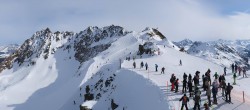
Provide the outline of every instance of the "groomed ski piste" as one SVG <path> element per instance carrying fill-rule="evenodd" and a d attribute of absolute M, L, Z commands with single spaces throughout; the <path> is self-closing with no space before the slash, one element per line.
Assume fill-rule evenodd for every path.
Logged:
<path fill-rule="evenodd" d="M 66 52 L 59 48 L 55 53 L 49 56 L 46 61 L 42 57 L 36 58 L 36 65 L 32 66 L 25 66 L 19 67 L 15 63 L 11 69 L 3 71 L 0 75 L 0 110 L 79 110 L 79 106 L 82 105 L 92 106 L 92 110 L 111 110 L 110 105 L 110 100 L 113 99 L 118 106 L 117 110 L 176 110 L 180 109 L 181 103 L 179 100 L 183 94 L 181 93 L 182 87 L 180 81 L 179 93 L 170 92 L 170 84 L 169 82 L 171 74 L 174 73 L 181 82 L 182 80 L 182 76 L 184 72 L 188 74 L 190 73 L 194 75 L 195 71 L 200 71 L 202 74 L 206 72 L 209 67 L 212 70 L 211 75 L 216 72 L 223 74 L 223 68 L 216 64 L 200 58 L 189 55 L 185 53 L 179 52 L 177 48 L 173 48 L 173 44 L 169 41 L 165 39 L 161 39 L 156 35 L 147 39 L 144 33 L 137 33 L 133 32 L 123 37 L 109 39 L 116 40 L 108 49 L 100 53 L 95 57 L 81 64 L 69 56 L 75 56 L 72 54 L 74 50 L 72 49 Z M 248 89 L 248 85 L 250 82 L 249 78 L 241 78 L 242 76 L 237 78 L 237 85 L 233 85 L 232 100 L 233 104 L 228 104 L 220 97 L 221 95 L 219 91 L 218 98 L 218 105 L 213 105 L 210 109 L 219 110 L 229 110 L 248 109 L 250 106 L 249 100 L 247 99 L 250 94 L 250 89 Z M 138 45 L 148 40 L 149 40 L 155 43 L 156 48 L 159 48 L 160 54 L 155 53 L 155 56 L 142 55 L 142 57 L 136 55 L 138 50 Z M 86 85 L 90 85 L 91 91 L 94 95 L 101 94 L 101 97 L 91 102 L 84 102 L 84 98 L 80 94 L 85 94 L 85 90 Z M 62 41 L 58 42 L 52 41 L 52 48 L 62 46 L 60 45 L 68 42 L 66 41 Z M 142 61 L 145 63 L 147 62 L 149 66 L 149 71 L 146 71 L 145 68 L 140 68 L 139 65 Z M 228 68 L 228 74 L 226 77 L 226 81 L 232 83 L 232 74 Z M 206 100 L 207 101 L 203 90 L 202 95 L 201 108 Z M 193 109 L 193 101 L 191 97 L 188 105 L 189 109 Z M 132 65 L 134 56 L 136 56 L 135 61 L 138 66 L 135 70 Z M 245 104 L 242 100 L 242 91 L 245 91 Z M 159 64 L 158 72 L 155 72 L 154 64 Z M 165 74 L 160 74 L 161 67 L 165 67 Z M 112 79 L 112 81 L 107 85 L 103 82 Z M 128 56 L 132 57 L 130 61 L 124 59 Z M 179 60 L 181 59 L 183 66 L 179 66 Z M 120 58 L 122 63 L 120 69 Z"/>

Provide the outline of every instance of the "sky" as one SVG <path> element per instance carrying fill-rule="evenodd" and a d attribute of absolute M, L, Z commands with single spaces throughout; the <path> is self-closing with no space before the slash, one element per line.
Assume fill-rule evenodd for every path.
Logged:
<path fill-rule="evenodd" d="M 232 40 L 239 39 L 250 39 L 250 0 L 0 0 L 0 45 L 7 44 L 15 44 L 13 43 L 22 44 L 27 39 L 31 37 L 36 32 L 49 27 L 53 32 L 58 31 L 68 31 L 79 32 L 90 26 L 96 26 L 100 27 L 112 25 L 112 24 L 122 26 L 127 30 L 140 32 L 147 27 L 157 28 L 169 39 L 173 41 L 179 41 L 183 39 L 187 39 L 203 41 L 208 41 L 220 39 Z"/>

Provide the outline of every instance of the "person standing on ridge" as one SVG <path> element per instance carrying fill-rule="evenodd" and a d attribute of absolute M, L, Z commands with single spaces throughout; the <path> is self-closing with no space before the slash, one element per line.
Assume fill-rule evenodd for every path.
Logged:
<path fill-rule="evenodd" d="M 239 76 L 241 76 L 241 74 L 242 68 L 239 66 L 238 65 Z"/>
<path fill-rule="evenodd" d="M 234 72 L 234 64 L 231 65 L 232 71 L 233 74 Z"/>
<path fill-rule="evenodd" d="M 201 99 L 200 101 L 201 97 L 200 99 L 201 91 L 199 91 L 199 88 L 196 88 L 195 93 L 195 95 L 193 99 L 194 101 L 194 108 L 192 109 L 196 110 L 197 106 L 198 108 L 198 110 L 200 110 L 200 103 Z"/>
<path fill-rule="evenodd" d="M 142 60 L 140 67 L 141 68 L 145 67 L 144 66 L 144 64 Z"/>
<path fill-rule="evenodd" d="M 184 78 L 183 80 L 183 84 L 182 93 L 186 93 L 186 92 L 187 86 L 186 88 L 187 84 L 187 78 Z"/>
<path fill-rule="evenodd" d="M 158 70 L 158 66 L 159 65 L 155 64 L 155 69 L 156 73 Z"/>
<path fill-rule="evenodd" d="M 217 101 L 218 85 L 219 87 L 217 80 L 214 80 L 213 84 L 212 85 L 213 101 L 214 104 L 218 104 Z"/>
<path fill-rule="evenodd" d="M 146 70 L 148 70 L 148 66 L 147 61 L 145 65 Z"/>
<path fill-rule="evenodd" d="M 189 98 L 185 95 L 187 94 L 184 94 L 179 101 L 183 101 L 182 102 L 181 110 L 183 110 L 184 105 L 186 109 L 187 110 L 188 110 L 187 103 L 189 102 Z"/>
<path fill-rule="evenodd" d="M 165 69 L 166 68 L 162 67 L 161 72 L 161 74 L 164 74 Z"/>
<path fill-rule="evenodd" d="M 188 77 L 186 73 L 184 72 L 183 76 L 184 77 L 182 78 L 187 80 L 187 76 Z"/>
<path fill-rule="evenodd" d="M 208 101 L 208 105 L 211 106 L 211 91 L 210 84 L 208 82 L 208 87 L 206 91 L 206 93 Z"/>
<path fill-rule="evenodd" d="M 214 75 L 214 76 L 216 80 L 218 79 L 218 75 L 216 71 Z"/>
<path fill-rule="evenodd" d="M 225 66 L 224 69 L 224 75 L 226 75 L 226 71 L 227 71 Z"/>
<path fill-rule="evenodd" d="M 180 64 L 178 65 L 182 66 L 182 60 L 180 60 Z"/>
<path fill-rule="evenodd" d="M 134 60 L 133 65 L 133 67 L 136 68 L 136 64 Z"/>
<path fill-rule="evenodd" d="M 229 82 L 226 88 L 226 102 L 231 102 L 231 91 L 233 88 L 234 87 L 230 85 L 230 84 Z"/>
<path fill-rule="evenodd" d="M 238 68 L 237 64 L 235 64 L 234 69 L 235 69 L 234 72 L 237 73 L 237 70 Z"/>
<path fill-rule="evenodd" d="M 175 82 L 175 93 L 179 92 L 178 91 L 179 81 L 178 77 L 177 80 Z"/>
<path fill-rule="evenodd" d="M 233 78 L 234 80 L 233 85 L 236 85 L 236 76 L 237 78 L 236 73 L 233 74 Z"/>
<path fill-rule="evenodd" d="M 188 88 L 190 96 L 191 98 L 192 96 L 193 89 L 192 82 L 192 78 L 189 78 L 188 81 Z"/>
<path fill-rule="evenodd" d="M 246 74 L 246 70 L 244 66 L 243 71 L 243 79 L 245 75 L 246 79 L 247 78 Z"/>
<path fill-rule="evenodd" d="M 174 89 L 175 85 L 174 87 L 176 78 L 173 73 L 170 80 L 171 84 L 171 91 L 174 91 Z"/>

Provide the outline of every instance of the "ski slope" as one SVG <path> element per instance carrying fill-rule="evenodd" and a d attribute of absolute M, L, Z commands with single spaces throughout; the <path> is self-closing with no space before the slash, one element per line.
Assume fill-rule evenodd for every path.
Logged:
<path fill-rule="evenodd" d="M 126 61 L 123 63 L 123 67 L 136 72 L 137 73 L 154 82 L 164 92 L 170 106 L 170 109 L 180 109 L 181 105 L 181 101 L 180 103 L 179 100 L 183 95 L 181 91 L 182 91 L 182 87 L 183 73 L 192 74 L 192 76 L 194 75 L 196 71 L 201 71 L 200 75 L 205 74 L 205 73 L 209 67 L 211 70 L 211 75 L 213 75 L 216 71 L 220 74 L 224 73 L 223 72 L 223 68 L 218 65 L 213 63 L 206 60 L 201 59 L 197 57 L 191 56 L 187 54 L 179 52 L 174 49 L 167 47 L 165 48 L 161 45 L 157 45 L 160 49 L 162 54 L 160 55 L 156 55 L 152 57 L 145 57 L 136 59 L 135 61 L 137 65 L 137 69 L 133 69 L 132 66 L 133 61 Z M 229 104 L 224 101 L 221 96 L 221 90 L 218 94 L 218 105 L 214 105 L 211 107 L 212 109 L 229 110 L 233 109 L 236 110 L 243 109 L 247 109 L 250 105 L 249 101 L 245 103 L 242 103 L 242 94 L 241 94 L 243 90 L 247 93 L 247 96 L 249 94 L 250 90 L 248 89 L 246 84 L 250 82 L 248 78 L 239 78 L 243 76 L 240 76 L 237 81 L 238 85 L 234 85 L 234 89 L 232 93 L 232 102 L 234 102 L 234 104 Z M 171 76 L 174 73 L 179 80 L 180 81 L 179 92 L 177 93 L 170 91 L 170 85 L 171 85 L 169 81 Z M 149 67 L 149 71 L 146 71 L 145 68 L 141 69 L 140 70 L 139 66 L 141 62 L 148 63 Z M 207 102 L 207 98 L 205 94 L 205 91 L 202 91 L 201 107 L 203 106 L 204 102 Z M 230 71 L 226 77 L 226 81 L 231 83 L 232 85 L 232 73 L 231 75 Z M 190 101 L 188 105 L 189 109 L 193 108 L 193 103 L 194 105 L 192 98 L 190 98 Z M 162 67 L 165 67 L 165 74 L 161 74 L 160 72 Z M 158 72 L 155 72 L 155 64 L 158 64 Z M 179 66 L 179 62 L 180 58 L 182 61 L 183 66 Z M 188 92 L 187 95 L 189 95 Z"/>

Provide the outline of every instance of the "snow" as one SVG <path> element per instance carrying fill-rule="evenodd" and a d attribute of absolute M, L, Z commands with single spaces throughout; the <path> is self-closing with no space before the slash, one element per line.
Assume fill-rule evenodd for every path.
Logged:
<path fill-rule="evenodd" d="M 45 44 L 51 43 L 49 50 L 50 54 L 53 49 L 55 49 L 55 53 L 49 55 L 45 61 L 42 54 L 39 58 L 32 56 L 30 60 L 37 62 L 34 66 L 30 65 L 26 62 L 20 66 L 16 63 L 13 66 L 13 68 L 2 71 L 0 75 L 0 110 L 79 110 L 79 105 L 87 106 L 96 110 L 105 110 L 110 109 L 110 102 L 112 98 L 118 106 L 117 110 L 161 110 L 180 109 L 180 102 L 178 101 L 182 95 L 181 93 L 174 93 L 169 91 L 169 80 L 172 73 L 174 73 L 181 82 L 183 73 L 194 74 L 197 70 L 204 74 L 210 67 L 212 75 L 216 72 L 223 74 L 223 67 L 210 61 L 199 58 L 185 53 L 179 52 L 179 48 L 173 44 L 169 39 L 161 39 L 158 35 L 150 36 L 145 33 L 152 32 L 151 28 L 139 33 L 134 32 L 118 37 L 109 37 L 93 44 L 91 46 L 113 42 L 109 48 L 96 56 L 83 63 L 78 62 L 74 57 L 75 50 L 72 48 L 65 50 L 59 47 L 73 43 L 75 36 L 71 36 L 65 39 L 60 39 L 60 41 L 51 40 L 47 40 Z M 245 97 L 248 98 L 250 91 L 247 86 L 250 82 L 247 77 L 242 79 L 240 75 L 237 79 L 237 85 L 234 86 L 232 97 L 233 104 L 227 104 L 221 99 L 219 99 L 219 105 L 214 105 L 213 109 L 228 110 L 233 108 L 238 109 L 246 109 L 250 106 L 250 102 L 246 98 L 246 103 L 242 103 L 241 98 L 241 92 L 245 90 Z M 146 41 L 153 42 L 156 47 L 160 49 L 160 55 L 148 56 L 150 55 L 142 55 L 141 57 L 136 54 L 138 50 L 138 46 Z M 98 99 L 84 102 L 84 97 L 85 91 L 78 88 L 84 88 L 89 85 L 92 93 L 96 96 L 99 92 L 102 96 Z M 36 38 L 32 45 L 30 41 L 35 53 L 41 51 L 37 47 L 41 46 L 42 42 L 38 40 L 41 38 Z M 124 60 L 126 56 L 136 57 L 137 68 L 133 70 L 132 65 L 133 61 Z M 108 87 L 104 82 L 102 87 L 96 83 L 101 80 L 106 81 L 111 77 L 115 78 Z M 149 67 L 149 71 L 138 68 L 138 64 L 143 61 L 148 63 Z M 227 82 L 232 83 L 232 74 L 229 67 L 228 70 L 228 74 L 226 77 Z M 155 63 L 159 65 L 158 72 L 153 71 Z M 207 100 L 202 91 L 202 104 Z M 165 67 L 165 74 L 160 74 L 161 67 Z M 193 103 L 191 98 L 188 107 L 192 109 Z M 183 66 L 179 66 L 179 61 L 181 58 Z M 91 27 L 90 29 L 95 32 L 96 27 Z M 121 69 L 120 66 L 120 58 L 122 62 Z M 61 38 L 64 36 L 60 35 L 58 36 Z M 180 85 L 179 90 L 182 90 Z M 75 100 L 76 104 L 73 103 Z"/>
<path fill-rule="evenodd" d="M 85 107 L 83 106 L 85 106 L 89 108 L 90 109 L 94 108 L 92 107 L 98 102 L 96 101 L 88 101 L 84 102 L 81 106 Z"/>

